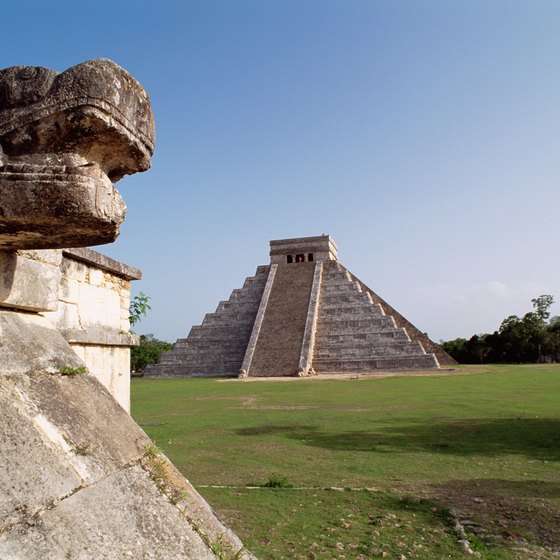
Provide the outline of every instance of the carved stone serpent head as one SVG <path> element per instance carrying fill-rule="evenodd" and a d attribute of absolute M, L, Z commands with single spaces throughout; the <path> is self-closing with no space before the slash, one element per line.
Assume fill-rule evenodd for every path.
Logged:
<path fill-rule="evenodd" d="M 102 244 L 113 241 L 124 218 L 126 206 L 113 184 L 125 175 L 149 169 L 154 147 L 154 123 L 149 99 L 144 89 L 131 75 L 110 60 L 96 59 L 75 66 L 61 73 L 46 68 L 17 66 L 0 71 L 0 249 L 35 249 L 73 247 Z"/>

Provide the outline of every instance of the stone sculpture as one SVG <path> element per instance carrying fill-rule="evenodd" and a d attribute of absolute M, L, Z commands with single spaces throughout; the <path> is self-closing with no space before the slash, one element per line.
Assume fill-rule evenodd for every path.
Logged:
<path fill-rule="evenodd" d="M 88 246 L 114 241 L 125 214 L 126 207 L 119 193 L 112 184 L 128 174 L 149 169 L 154 146 L 154 124 L 148 96 L 140 84 L 128 73 L 110 60 L 97 59 L 79 64 L 61 73 L 42 67 L 16 66 L 0 71 L 0 248 L 37 249 Z"/>
<path fill-rule="evenodd" d="M 113 241 L 124 216 L 125 205 L 112 183 L 125 175 L 149 168 L 154 139 L 153 119 L 147 94 L 131 76 L 110 60 L 92 60 L 60 73 L 40 67 L 12 67 L 0 72 L 0 374 L 0 558 L 15 560 L 58 560 L 62 558 L 112 558 L 210 560 L 221 558 L 254 559 L 238 539 L 220 520 L 195 489 L 169 462 L 93 374 L 87 373 L 85 364 L 44 313 L 57 311 L 63 248 Z M 82 266 L 70 280 L 84 279 L 78 290 L 87 293 L 86 275 L 90 284 L 102 282 L 103 270 L 89 271 Z M 61 294 L 66 302 L 73 301 L 71 282 Z M 92 258 L 86 251 L 73 252 L 82 261 Z M 89 326 L 78 320 L 81 327 L 96 328 L 94 316 Z"/>

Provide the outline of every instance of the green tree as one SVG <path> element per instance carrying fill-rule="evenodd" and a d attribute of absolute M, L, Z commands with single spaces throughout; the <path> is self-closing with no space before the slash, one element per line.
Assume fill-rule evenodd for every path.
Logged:
<path fill-rule="evenodd" d="M 558 362 L 560 358 L 560 317 L 556 316 L 551 318 L 548 325 L 546 329 L 546 344 L 547 354 L 549 357 L 550 361 Z"/>
<path fill-rule="evenodd" d="M 544 337 L 544 326 L 538 314 L 533 312 L 528 312 L 521 318 L 514 315 L 509 317 L 503 321 L 498 332 L 501 338 L 502 356 L 504 362 L 531 363 L 541 361 Z"/>
<path fill-rule="evenodd" d="M 140 335 L 140 340 L 139 345 L 131 348 L 131 371 L 137 373 L 143 371 L 147 365 L 156 363 L 164 352 L 169 351 L 173 348 L 173 344 L 155 338 L 153 334 L 149 334 L 145 335 Z"/>
<path fill-rule="evenodd" d="M 478 335 L 473 335 L 467 343 L 466 347 L 469 353 L 472 358 L 472 363 L 478 363 L 482 364 L 488 362 L 488 357 L 492 354 L 492 349 L 489 345 L 487 341 L 488 334 L 482 334 Z"/>
<path fill-rule="evenodd" d="M 522 318 L 512 315 L 503 320 L 498 330 L 491 334 L 474 335 L 469 340 L 463 339 L 457 339 L 443 343 L 442 347 L 453 357 L 461 363 L 515 362 L 520 363 L 527 363 L 549 361 L 558 361 L 560 354 L 560 318 L 554 317 L 548 321 L 550 316 L 550 308 L 554 302 L 553 296 L 545 294 L 531 300 L 534 310 L 525 314 Z"/>
<path fill-rule="evenodd" d="M 129 308 L 129 318 L 130 326 L 133 327 L 141 320 L 142 316 L 145 316 L 150 309 L 151 311 L 151 306 L 149 305 L 149 301 L 151 298 L 142 292 L 138 293 L 131 301 Z"/>
<path fill-rule="evenodd" d="M 488 363 L 493 359 L 494 353 L 492 345 L 488 341 L 493 335 L 482 333 L 483 334 L 474 335 L 468 340 L 461 338 L 441 343 L 442 348 L 456 360 L 460 363 L 469 364 L 477 364 Z"/>
<path fill-rule="evenodd" d="M 544 324 L 550 316 L 550 308 L 554 301 L 553 296 L 545 294 L 531 300 L 536 313 L 540 320 Z"/>

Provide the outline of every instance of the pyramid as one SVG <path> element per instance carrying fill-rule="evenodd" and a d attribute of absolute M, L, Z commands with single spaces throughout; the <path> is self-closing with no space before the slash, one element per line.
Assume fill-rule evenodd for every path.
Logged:
<path fill-rule="evenodd" d="M 206 315 L 201 325 L 193 326 L 187 338 L 178 340 L 171 351 L 162 355 L 158 364 L 148 366 L 143 374 L 147 377 L 194 377 L 217 376 L 265 377 L 336 373 L 365 373 L 389 370 L 407 370 L 432 369 L 456 363 L 451 357 L 344 267 L 338 260 L 336 245 L 330 235 L 270 241 L 270 265 L 258 267 L 254 276 L 247 278 L 242 288 L 233 291 L 228 301 L 220 302 L 215 312 Z"/>

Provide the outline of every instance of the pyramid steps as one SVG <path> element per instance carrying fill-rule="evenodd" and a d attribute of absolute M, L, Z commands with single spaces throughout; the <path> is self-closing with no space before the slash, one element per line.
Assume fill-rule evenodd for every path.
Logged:
<path fill-rule="evenodd" d="M 184 363 L 190 362 L 195 363 L 200 363 L 202 359 L 213 363 L 217 361 L 224 360 L 229 361 L 239 357 L 243 358 L 244 354 L 244 350 L 238 346 L 233 348 L 221 348 L 216 345 L 209 354 L 207 347 L 188 347 L 179 352 L 169 351 L 160 361 L 160 363 L 166 362 L 171 363 L 175 363 L 179 362 Z"/>
<path fill-rule="evenodd" d="M 387 315 L 393 316 L 397 325 L 406 329 L 410 337 L 421 342 L 427 353 L 432 353 L 436 356 L 437 360 L 440 365 L 454 365 L 458 363 L 438 345 L 434 342 L 424 333 L 411 323 L 403 316 L 366 285 L 358 279 L 341 264 L 337 263 L 340 269 L 343 269 L 353 280 L 359 284 L 362 291 L 366 293 L 371 297 L 372 301 L 379 304 Z"/>
<path fill-rule="evenodd" d="M 315 339 L 317 343 L 334 345 L 337 344 L 341 345 L 362 343 L 365 345 L 375 344 L 381 341 L 389 341 L 393 340 L 410 341 L 410 338 L 404 329 L 400 328 L 396 329 L 393 328 L 385 330 L 379 330 L 375 332 L 365 333 L 367 332 L 336 334 L 338 333 L 317 333 Z"/>
<path fill-rule="evenodd" d="M 232 329 L 231 326 L 210 324 L 203 326 L 201 325 L 193 326 L 189 334 L 188 340 L 189 342 L 195 339 L 211 339 L 222 340 L 243 338 L 246 333 L 251 333 L 251 325 L 246 324 L 238 325 L 236 329 Z"/>
<path fill-rule="evenodd" d="M 320 310 L 318 316 L 313 362 L 313 368 L 317 373 L 338 371 L 349 372 L 368 372 L 383 369 L 398 369 L 431 368 L 438 367 L 438 363 L 433 354 L 427 354 L 419 340 L 412 341 L 404 328 L 398 327 L 393 317 L 386 314 L 381 304 L 373 298 L 353 276 L 337 262 L 324 263 Z"/>
<path fill-rule="evenodd" d="M 314 368 L 317 373 L 349 372 L 356 373 L 369 373 L 381 370 L 397 370 L 420 369 L 433 369 L 438 367 L 438 362 L 433 354 L 424 354 L 426 355 L 412 356 L 391 357 L 371 359 L 358 359 L 320 360 L 314 360 L 313 364 Z"/>
<path fill-rule="evenodd" d="M 333 309 L 331 308 L 339 309 L 341 305 L 348 308 L 360 307 L 368 303 L 372 303 L 368 295 L 364 293 L 344 295 L 339 294 L 335 295 L 331 294 L 329 295 L 324 293 L 321 299 L 321 309 Z M 384 315 L 383 309 L 377 304 L 372 306 L 380 315 Z"/>
<path fill-rule="evenodd" d="M 201 364 L 193 364 L 195 365 L 181 363 L 177 364 L 170 364 L 166 366 L 165 371 L 161 374 L 151 374 L 146 377 L 208 377 L 229 376 L 234 375 L 231 371 L 237 371 L 237 362 L 221 362 L 215 364 L 211 363 Z"/>
<path fill-rule="evenodd" d="M 397 329 L 393 317 L 384 316 L 369 318 L 365 317 L 355 318 L 344 318 L 340 319 L 336 318 L 323 318 L 319 317 L 318 326 L 318 336 L 321 336 L 322 329 L 332 334 L 359 334 L 374 333 L 380 330 L 388 330 L 392 328 Z"/>
<path fill-rule="evenodd" d="M 358 359 L 364 357 L 369 358 L 373 357 L 375 358 L 387 356 L 418 355 L 425 354 L 420 343 L 416 341 L 404 342 L 393 341 L 392 343 L 380 343 L 376 345 L 362 345 L 326 346 L 316 350 L 315 355 L 317 360 L 343 358 Z"/>
<path fill-rule="evenodd" d="M 239 342 L 243 337 L 234 337 L 227 339 L 217 337 L 215 338 L 195 339 L 187 340 L 185 343 L 177 344 L 174 349 L 175 350 L 174 354 L 188 353 L 202 351 L 206 345 L 220 346 L 221 349 L 225 351 L 234 350 L 242 351 L 239 346 Z"/>
<path fill-rule="evenodd" d="M 220 302 L 215 312 L 206 315 L 201 325 L 193 326 L 187 338 L 178 339 L 173 349 L 163 354 L 158 363 L 147 367 L 144 373 L 146 377 L 203 376 L 237 375 L 242 363 L 270 268 L 266 266 L 258 266 L 255 276 L 245 279 L 242 289 L 233 290 L 229 300 Z"/>

